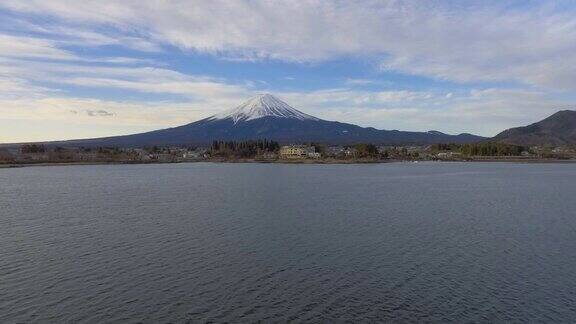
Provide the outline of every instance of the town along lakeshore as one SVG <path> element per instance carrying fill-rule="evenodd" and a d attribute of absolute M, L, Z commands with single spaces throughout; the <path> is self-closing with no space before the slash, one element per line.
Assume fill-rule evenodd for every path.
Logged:
<path fill-rule="evenodd" d="M 471 161 L 489 162 L 493 161 L 514 162 L 565 162 L 576 161 L 576 149 L 572 147 L 561 147 L 539 146 L 527 147 L 498 143 L 456 144 L 415 145 L 405 146 L 367 144 L 363 143 L 352 145 L 329 145 L 314 143 L 282 145 L 274 141 L 257 140 L 253 141 L 214 141 L 210 146 L 155 146 L 143 148 L 93 147 L 80 148 L 51 146 L 33 144 L 0 148 L 0 167 L 35 165 L 120 164 L 180 163 L 185 162 L 246 162 L 308 164 L 322 164 L 381 163 L 403 161 Z"/>

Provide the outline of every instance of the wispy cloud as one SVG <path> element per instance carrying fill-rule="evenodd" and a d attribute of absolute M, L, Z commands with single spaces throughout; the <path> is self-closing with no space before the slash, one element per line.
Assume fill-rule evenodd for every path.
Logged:
<path fill-rule="evenodd" d="M 382 68 L 463 82 L 479 80 L 509 80 L 541 86 L 575 89 L 576 58 L 572 55 L 576 50 L 576 22 L 573 18 L 576 10 L 562 6 L 562 11 L 547 3 L 531 3 L 527 8 L 510 6 L 502 2 L 463 3 L 456 5 L 433 1 L 401 2 L 397 1 L 363 2 L 313 1 L 295 3 L 291 1 L 255 1 L 161 2 L 127 0 L 122 2 L 107 0 L 90 3 L 62 0 L 44 1 L 36 0 L 28 1 L 6 0 L 0 6 L 14 11 L 60 17 L 70 25 L 91 26 L 105 26 L 115 31 L 115 39 L 137 38 L 154 46 L 171 45 L 187 50 L 217 54 L 226 57 L 299 61 L 318 61 L 352 55 L 382 55 Z M 108 39 L 85 32 L 84 39 L 104 43 Z M 66 55 L 57 51 L 53 55 Z"/>
<path fill-rule="evenodd" d="M 116 115 L 114 114 L 102 109 L 98 110 L 86 110 L 86 114 L 89 116 L 94 117 L 108 117 Z"/>
<path fill-rule="evenodd" d="M 56 59 L 54 60 L 72 60 L 77 59 L 75 55 L 65 50 L 59 48 L 55 43 L 50 40 L 30 37 L 19 37 L 0 34 L 0 55 L 6 57 L 29 58 Z"/>
<path fill-rule="evenodd" d="M 216 98 L 225 99 L 231 97 L 240 97 L 247 94 L 248 84 L 243 85 L 231 84 L 217 78 L 184 74 L 170 69 L 145 66 L 106 66 L 79 64 L 72 62 L 33 62 L 0 58 L 0 81 L 2 76 L 13 78 L 24 78 L 38 82 L 50 82 L 65 85 L 73 85 L 83 87 L 125 89 L 140 92 L 148 93 L 175 94 L 199 101 L 210 98 Z"/>
<path fill-rule="evenodd" d="M 367 79 L 347 78 L 344 83 L 347 85 L 352 86 L 357 86 L 370 85 L 379 83 L 381 83 L 374 80 L 368 79 Z"/>
<path fill-rule="evenodd" d="M 492 136 L 509 127 L 525 125 L 539 120 L 559 110 L 570 107 L 570 102 L 542 92 L 530 90 L 505 90 L 493 88 L 460 92 L 447 96 L 445 92 L 423 91 L 389 91 L 373 92 L 350 89 L 339 89 L 300 93 L 283 93 L 279 95 L 298 108 L 302 108 L 307 112 L 325 119 L 343 121 L 384 129 L 413 130 L 418 131 L 439 130 L 450 133 L 469 132 L 487 136 Z"/>

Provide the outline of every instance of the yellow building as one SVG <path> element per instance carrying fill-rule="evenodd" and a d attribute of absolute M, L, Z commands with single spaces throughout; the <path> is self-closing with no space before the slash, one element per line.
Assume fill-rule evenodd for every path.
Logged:
<path fill-rule="evenodd" d="M 306 158 L 308 153 L 306 146 L 298 145 L 291 145 L 289 146 L 283 146 L 281 147 L 279 152 L 280 158 L 285 159 L 297 159 Z"/>

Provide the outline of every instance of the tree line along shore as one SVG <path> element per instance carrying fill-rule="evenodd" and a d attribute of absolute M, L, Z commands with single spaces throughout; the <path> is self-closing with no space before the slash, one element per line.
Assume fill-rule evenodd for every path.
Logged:
<path fill-rule="evenodd" d="M 203 161 L 220 162 L 268 162 L 291 163 L 360 163 L 402 161 L 563 161 L 576 160 L 576 147 L 554 147 L 542 146 L 528 147 L 499 143 L 447 144 L 397 146 L 393 145 L 378 145 L 367 143 L 360 143 L 353 145 L 327 145 L 319 143 L 303 143 L 288 145 L 281 145 L 277 141 L 264 140 L 230 141 L 214 141 L 210 146 L 155 146 L 143 148 L 91 147 L 70 148 L 66 147 L 55 147 L 38 144 L 27 144 L 16 147 L 0 149 L 0 166 L 10 166 L 44 164 L 59 164 L 160 163 L 195 162 Z"/>

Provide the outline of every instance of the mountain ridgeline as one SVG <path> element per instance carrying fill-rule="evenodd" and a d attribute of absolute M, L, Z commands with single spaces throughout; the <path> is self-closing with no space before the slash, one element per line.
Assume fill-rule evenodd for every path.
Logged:
<path fill-rule="evenodd" d="M 54 143 L 53 144 L 69 146 L 91 146 L 140 147 L 158 145 L 204 145 L 209 144 L 216 140 L 221 141 L 240 141 L 260 139 L 266 139 L 284 143 L 320 142 L 327 144 L 340 144 L 369 143 L 389 145 L 399 145 L 445 143 L 471 143 L 480 141 L 485 138 L 469 134 L 450 135 L 435 131 L 425 132 L 413 132 L 393 130 L 380 130 L 370 127 L 366 128 L 351 124 L 324 120 L 306 114 L 296 109 L 279 99 L 269 94 L 263 94 L 254 97 L 236 108 L 183 126 L 132 135 L 84 140 L 77 140 Z"/>
<path fill-rule="evenodd" d="M 576 145 L 576 111 L 566 110 L 558 112 L 547 118 L 539 122 L 527 126 L 508 129 L 495 136 L 492 140 L 498 142 L 517 145 L 528 146 L 569 146 Z"/>

